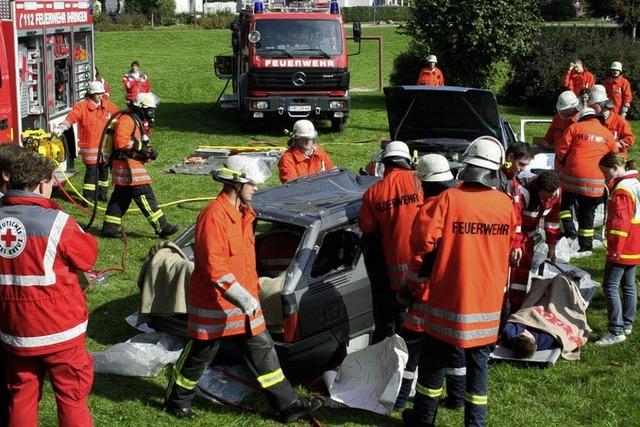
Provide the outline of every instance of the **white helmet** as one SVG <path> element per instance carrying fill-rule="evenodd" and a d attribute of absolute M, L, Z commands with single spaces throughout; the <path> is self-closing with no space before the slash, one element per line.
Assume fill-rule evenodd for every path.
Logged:
<path fill-rule="evenodd" d="M 462 162 L 490 170 L 497 170 L 505 163 L 505 152 L 502 143 L 495 138 L 490 136 L 483 136 L 474 140 L 466 149 L 462 156 Z"/>
<path fill-rule="evenodd" d="M 224 167 L 214 170 L 212 174 L 213 179 L 218 181 L 230 183 L 249 183 L 255 185 L 263 184 L 272 174 L 268 166 L 258 157 L 242 155 L 234 155 L 228 157 Z"/>
<path fill-rule="evenodd" d="M 411 157 L 410 153 L 409 148 L 405 142 L 399 141 L 391 141 L 385 146 L 383 154 L 382 159 L 393 157 L 400 157 L 405 159 L 411 162 Z"/>
<path fill-rule="evenodd" d="M 99 81 L 91 81 L 89 84 L 88 90 L 87 91 L 89 95 L 99 94 L 103 94 L 105 93 L 105 89 L 103 83 Z"/>
<path fill-rule="evenodd" d="M 428 55 L 426 59 L 426 62 L 429 63 L 438 63 L 436 55 Z"/>
<path fill-rule="evenodd" d="M 160 102 L 159 98 L 151 92 L 146 93 L 139 93 L 136 98 L 133 105 L 140 108 L 156 108 Z"/>
<path fill-rule="evenodd" d="M 556 109 L 558 112 L 573 109 L 578 107 L 579 103 L 578 97 L 576 96 L 574 92 L 570 91 L 563 91 L 558 97 L 556 105 Z"/>
<path fill-rule="evenodd" d="M 579 121 L 589 116 L 595 116 L 597 115 L 596 111 L 593 108 L 587 107 L 583 109 L 582 109 L 579 114 L 578 117 L 578 121 Z"/>
<path fill-rule="evenodd" d="M 606 88 L 602 85 L 594 85 L 592 89 L 591 89 L 589 93 L 588 104 L 591 105 L 596 104 L 605 103 L 609 100 L 606 92 Z"/>
<path fill-rule="evenodd" d="M 435 182 L 450 181 L 454 179 L 453 175 L 450 170 L 449 162 L 445 157 L 439 154 L 427 154 L 420 157 L 417 162 L 415 175 L 420 180 L 426 182 Z"/>
<path fill-rule="evenodd" d="M 308 120 L 304 119 L 303 120 L 299 120 L 294 123 L 293 129 L 290 136 L 294 139 L 299 139 L 303 138 L 308 139 L 313 139 L 317 138 L 318 134 L 312 122 Z"/>
<path fill-rule="evenodd" d="M 617 61 L 613 61 L 610 67 L 611 70 L 616 70 L 622 72 L 622 66 L 621 62 Z"/>

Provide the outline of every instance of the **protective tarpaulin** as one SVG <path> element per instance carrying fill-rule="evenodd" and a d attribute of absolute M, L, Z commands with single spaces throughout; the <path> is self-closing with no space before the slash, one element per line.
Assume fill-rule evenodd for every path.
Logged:
<path fill-rule="evenodd" d="M 401 385 L 402 377 L 408 358 L 408 351 L 404 340 L 397 334 L 379 343 L 347 355 L 337 371 L 328 371 L 324 373 L 323 377 L 332 400 L 349 407 L 362 409 L 381 414 L 388 414 L 392 411 Z"/>
<path fill-rule="evenodd" d="M 247 396 L 256 391 L 256 385 L 250 385 L 255 383 L 255 377 L 246 364 L 240 364 L 231 366 L 216 366 L 207 368 L 197 385 L 197 393 L 201 396 L 213 402 L 230 403 L 238 404 Z"/>

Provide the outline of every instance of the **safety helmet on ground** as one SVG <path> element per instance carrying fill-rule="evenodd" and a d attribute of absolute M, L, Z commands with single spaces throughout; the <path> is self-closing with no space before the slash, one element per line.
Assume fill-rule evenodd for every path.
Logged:
<path fill-rule="evenodd" d="M 597 115 L 596 111 L 593 108 L 587 107 L 582 110 L 581 111 L 578 116 L 578 121 L 595 116 Z"/>
<path fill-rule="evenodd" d="M 573 91 L 563 91 L 558 97 L 556 105 L 556 110 L 559 112 L 577 108 L 579 104 L 579 100 Z"/>
<path fill-rule="evenodd" d="M 436 55 L 428 55 L 426 59 L 426 62 L 429 63 L 438 63 Z"/>
<path fill-rule="evenodd" d="M 243 184 L 247 183 L 257 185 L 264 183 L 272 174 L 270 168 L 266 165 L 264 161 L 257 157 L 242 155 L 235 155 L 227 157 L 223 167 L 216 169 L 212 171 L 212 176 L 214 180 L 225 183 L 238 183 Z"/>
<path fill-rule="evenodd" d="M 621 62 L 617 61 L 613 61 L 610 67 L 611 70 L 616 70 L 622 72 L 622 66 Z"/>
<path fill-rule="evenodd" d="M 99 94 L 103 94 L 105 93 L 105 89 L 103 83 L 99 81 L 93 81 L 89 83 L 88 91 L 87 91 L 89 95 Z"/>
<path fill-rule="evenodd" d="M 156 108 L 160 102 L 159 98 L 151 92 L 141 93 L 137 95 L 133 105 L 140 108 Z"/>
<path fill-rule="evenodd" d="M 411 162 L 411 157 L 410 153 L 409 148 L 405 142 L 399 141 L 391 141 L 385 146 L 383 154 L 381 159 L 385 159 L 394 157 L 398 157 L 403 158 Z"/>
<path fill-rule="evenodd" d="M 295 122 L 290 136 L 294 139 L 313 139 L 317 138 L 318 134 L 312 122 L 308 120 L 304 119 Z"/>
<path fill-rule="evenodd" d="M 462 156 L 462 162 L 465 164 L 470 164 L 490 170 L 497 170 L 502 166 L 505 161 L 505 152 L 502 143 L 495 138 L 490 136 L 483 136 L 474 140 L 466 149 Z"/>
<path fill-rule="evenodd" d="M 449 162 L 445 157 L 439 154 L 427 154 L 420 157 L 417 162 L 415 175 L 420 181 L 427 182 L 440 182 L 453 180 L 454 178 L 451 172 Z"/>

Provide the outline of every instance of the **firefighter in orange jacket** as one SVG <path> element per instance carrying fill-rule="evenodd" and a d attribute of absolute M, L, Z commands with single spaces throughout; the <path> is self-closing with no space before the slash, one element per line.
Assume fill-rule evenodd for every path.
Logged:
<path fill-rule="evenodd" d="M 308 120 L 298 120 L 294 125 L 289 142 L 290 147 L 282 155 L 278 164 L 280 181 L 285 183 L 296 178 L 333 169 L 334 165 L 325 150 L 317 144 L 317 132 L 314 127 L 312 122 Z"/>
<path fill-rule="evenodd" d="M 422 194 L 420 184 L 414 174 L 411 164 L 411 157 L 408 146 L 403 141 L 392 141 L 387 144 L 382 155 L 382 162 L 385 168 L 383 179 L 373 185 L 364 193 L 360 210 L 359 223 L 363 236 L 370 270 L 383 269 L 379 274 L 373 274 L 372 281 L 373 312 L 375 321 L 374 342 L 378 342 L 387 337 L 399 332 L 402 322 L 403 310 L 394 304 L 396 294 L 406 286 L 405 278 L 410 258 L 409 243 L 411 224 L 422 203 Z M 384 262 L 372 262 L 370 255 L 374 251 L 378 253 L 381 247 L 384 254 Z"/>
<path fill-rule="evenodd" d="M 414 254 L 414 261 L 437 249 L 431 275 L 425 282 L 417 300 L 422 316 L 409 320 L 425 328 L 413 409 L 405 410 L 402 415 L 406 426 L 430 426 L 434 424 L 439 400 L 442 395 L 445 369 L 449 364 L 450 355 L 457 345 L 465 351 L 466 366 L 465 425 L 485 425 L 487 409 L 488 362 L 491 345 L 497 341 L 505 286 L 507 281 L 509 260 L 516 221 L 516 214 L 510 198 L 494 188 L 498 185 L 497 171 L 504 162 L 504 152 L 501 145 L 492 138 L 480 137 L 471 144 L 463 160 L 465 165 L 458 178 L 463 182 L 461 187 L 444 191 L 427 212 L 428 221 L 421 221 L 419 234 L 422 238 L 421 250 Z M 414 272 L 417 264 L 412 261 L 411 268 Z"/>
<path fill-rule="evenodd" d="M 579 96 L 582 89 L 591 89 L 596 83 L 595 77 L 592 73 L 585 69 L 581 60 L 577 59 L 570 64 L 569 68 L 563 77 L 562 85 L 565 89 L 574 92 L 575 96 Z"/>
<path fill-rule="evenodd" d="M 441 70 L 436 66 L 437 62 L 437 57 L 434 55 L 427 55 L 427 66 L 422 69 L 419 74 L 418 79 L 416 85 L 434 86 L 444 86 L 445 84 L 444 76 Z"/>
<path fill-rule="evenodd" d="M 603 84 L 605 86 L 608 97 L 614 104 L 613 111 L 617 113 L 625 119 L 633 98 L 630 82 L 626 78 L 622 76 L 622 64 L 616 60 L 610 66 L 611 75 L 606 78 Z"/>
<path fill-rule="evenodd" d="M 93 426 L 88 400 L 93 380 L 92 359 L 84 346 L 88 317 L 87 305 L 75 272 L 92 270 L 97 257 L 97 243 L 94 237 L 82 231 L 75 220 L 61 210 L 59 205 L 50 199 L 53 183 L 53 172 L 56 167 L 51 160 L 31 152 L 24 152 L 17 157 L 10 169 L 10 190 L 3 196 L 0 208 L 0 321 L 0 340 L 5 351 L 4 368 L 11 397 L 9 404 L 9 426 L 38 426 L 38 406 L 46 373 L 51 380 L 58 409 L 58 424 L 62 426 Z"/>
<path fill-rule="evenodd" d="M 91 201 L 97 200 L 106 201 L 109 184 L 108 179 L 108 167 L 106 163 L 98 163 L 98 153 L 100 142 L 105 126 L 111 117 L 119 111 L 118 107 L 108 99 L 104 97 L 105 89 L 101 82 L 95 81 L 89 83 L 88 98 L 76 104 L 63 121 L 52 132 L 59 137 L 76 122 L 78 126 L 78 142 L 80 149 L 80 153 L 86 168 L 83 187 L 83 196 Z M 96 200 L 96 174 L 98 179 L 98 192 Z"/>
<path fill-rule="evenodd" d="M 259 159 L 247 156 L 237 155 L 228 158 L 224 167 L 213 172 L 213 179 L 224 184 L 221 193 L 200 214 L 196 223 L 195 240 L 195 267 L 189 282 L 188 303 L 188 334 L 190 339 L 177 362 L 173 377 L 168 386 L 164 409 L 179 418 L 194 418 L 191 403 L 195 395 L 197 382 L 208 365 L 213 361 L 223 337 L 233 337 L 247 354 L 249 362 L 257 376 L 257 380 L 281 422 L 292 422 L 321 407 L 321 399 L 308 400 L 298 397 L 283 374 L 275 351 L 273 341 L 265 327 L 265 323 L 258 296 L 259 286 L 256 268 L 254 241 L 254 226 L 255 214 L 251 207 L 251 201 L 257 185 L 263 183 L 272 173 Z"/>
<path fill-rule="evenodd" d="M 577 96 L 571 91 L 564 91 L 559 96 L 556 105 L 556 113 L 547 131 L 542 139 L 536 139 L 535 143 L 540 148 L 544 150 L 553 150 L 555 146 L 560 139 L 565 129 L 576 121 L 579 110 L 579 106 L 580 102 Z"/>
<path fill-rule="evenodd" d="M 122 218 L 128 209 L 133 199 L 160 238 L 165 238 L 177 232 L 178 227 L 169 223 L 161 209 L 159 209 L 151 185 L 151 179 L 144 166 L 145 162 L 157 159 L 157 154 L 149 142 L 149 138 L 143 123 L 152 124 L 158 100 L 152 93 L 144 93 L 138 95 L 130 113 L 121 115 L 118 119 L 114 128 L 114 144 L 112 158 L 112 176 L 115 187 L 107 206 L 101 236 L 106 237 L 121 237 L 120 227 L 122 223 Z"/>
<path fill-rule="evenodd" d="M 598 161 L 607 153 L 616 151 L 617 145 L 612 133 L 602 125 L 594 109 L 586 108 L 580 112 L 577 122 L 566 129 L 561 139 L 555 148 L 556 159 L 560 165 L 559 177 L 563 193 L 562 198 L 560 216 L 563 235 L 568 238 L 578 237 L 580 251 L 591 251 L 594 232 L 593 226 L 596 207 L 601 203 L 605 184 L 604 177 L 598 166 Z M 574 226 L 572 208 L 574 208 L 579 227 L 577 234 Z"/>
<path fill-rule="evenodd" d="M 617 143 L 618 151 L 626 158 L 628 153 L 635 142 L 635 138 L 631 126 L 627 120 L 616 112 L 614 104 L 607 96 L 604 86 L 596 84 L 589 94 L 589 106 L 595 110 L 597 114 L 601 115 L 604 120 L 604 125 L 613 135 Z"/>

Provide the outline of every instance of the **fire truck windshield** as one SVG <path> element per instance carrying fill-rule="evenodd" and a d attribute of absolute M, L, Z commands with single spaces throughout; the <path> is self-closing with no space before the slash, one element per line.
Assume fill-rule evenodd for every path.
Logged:
<path fill-rule="evenodd" d="M 341 27 L 339 21 L 325 20 L 300 20 L 296 21 L 280 19 L 256 21 L 254 29 L 260 33 L 260 40 L 255 45 L 257 55 L 273 57 L 320 57 L 324 58 L 341 55 L 343 50 Z"/>

